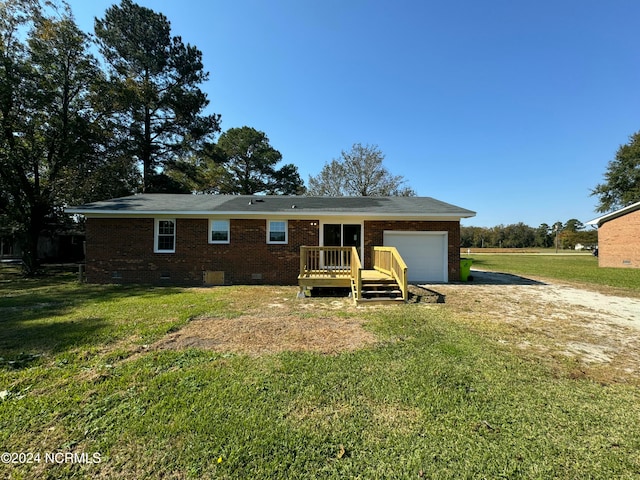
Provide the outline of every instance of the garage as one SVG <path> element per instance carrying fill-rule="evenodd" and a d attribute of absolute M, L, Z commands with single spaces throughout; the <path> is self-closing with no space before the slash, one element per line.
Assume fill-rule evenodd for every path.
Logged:
<path fill-rule="evenodd" d="M 448 240 L 447 232 L 403 231 L 384 231 L 384 245 L 396 247 L 408 267 L 408 281 L 413 282 L 448 282 L 447 250 Z"/>

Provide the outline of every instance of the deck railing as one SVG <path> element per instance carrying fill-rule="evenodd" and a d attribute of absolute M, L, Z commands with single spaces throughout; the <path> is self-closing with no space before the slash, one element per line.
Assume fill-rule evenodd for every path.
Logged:
<path fill-rule="evenodd" d="M 310 275 L 331 277 L 340 276 L 344 276 L 349 277 L 352 273 L 352 264 L 355 250 L 355 255 L 357 258 L 357 250 L 353 247 L 335 247 L 313 246 L 301 246 L 300 265 L 300 276 L 306 276 Z"/>
<path fill-rule="evenodd" d="M 351 259 L 351 273 L 352 283 L 351 281 L 352 294 L 354 301 L 358 301 L 360 297 L 362 290 L 362 267 L 357 248 L 352 246 Z"/>
<path fill-rule="evenodd" d="M 408 295 L 407 266 L 395 247 L 387 247 L 375 246 L 373 249 L 373 268 L 394 278 L 398 284 L 402 292 L 403 298 L 406 302 Z"/>

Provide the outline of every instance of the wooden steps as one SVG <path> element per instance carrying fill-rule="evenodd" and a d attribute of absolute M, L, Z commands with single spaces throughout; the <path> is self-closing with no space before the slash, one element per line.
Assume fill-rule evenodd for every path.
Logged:
<path fill-rule="evenodd" d="M 376 274 L 369 274 L 363 275 L 361 289 L 356 298 L 356 304 L 361 305 L 383 304 L 403 302 L 402 291 L 396 281 L 390 277 L 376 272 Z M 352 283 L 352 289 L 355 290 L 355 283 Z"/>

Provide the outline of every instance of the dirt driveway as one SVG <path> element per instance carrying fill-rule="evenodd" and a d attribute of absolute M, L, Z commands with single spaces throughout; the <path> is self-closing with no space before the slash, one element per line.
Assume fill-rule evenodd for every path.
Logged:
<path fill-rule="evenodd" d="M 576 376 L 589 375 L 603 381 L 640 381 L 640 299 L 605 294 L 558 282 L 552 283 L 538 279 L 524 278 L 519 276 L 473 270 L 473 281 L 463 284 L 435 285 L 423 285 L 424 288 L 436 291 L 445 296 L 445 302 L 457 315 L 470 323 L 489 328 L 500 343 L 511 344 L 536 356 L 552 358 L 574 362 Z"/>

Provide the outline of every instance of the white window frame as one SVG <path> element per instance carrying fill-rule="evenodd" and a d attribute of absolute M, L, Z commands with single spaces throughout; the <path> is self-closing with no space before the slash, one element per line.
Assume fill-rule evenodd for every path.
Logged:
<path fill-rule="evenodd" d="M 210 219 L 209 223 L 208 238 L 208 244 L 230 244 L 230 219 L 223 219 L 217 218 L 215 219 Z M 227 228 L 227 240 L 212 240 L 213 226 L 214 222 L 226 222 Z"/>
<path fill-rule="evenodd" d="M 176 239 L 177 223 L 175 218 L 156 218 L 154 222 L 154 253 L 175 253 L 176 245 Z M 160 223 L 166 221 L 173 222 L 173 249 L 159 249 L 160 227 Z M 169 234 L 161 234 L 167 236 Z"/>
<path fill-rule="evenodd" d="M 267 220 L 266 236 L 266 240 L 267 244 L 288 244 L 288 220 L 271 219 L 273 220 Z M 271 235 L 271 223 L 284 223 L 284 232 L 285 236 L 284 241 L 273 241 L 270 239 Z"/>

